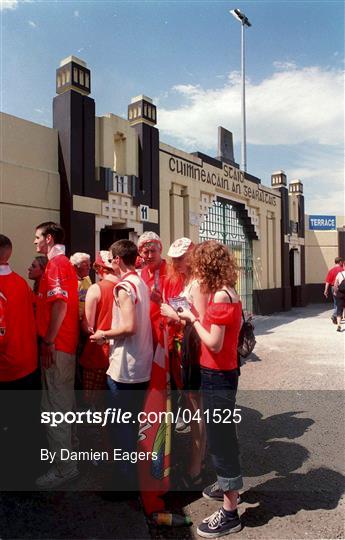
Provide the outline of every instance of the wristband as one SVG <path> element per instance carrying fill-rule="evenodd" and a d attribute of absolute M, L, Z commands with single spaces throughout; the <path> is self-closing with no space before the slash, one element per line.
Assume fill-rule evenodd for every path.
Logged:
<path fill-rule="evenodd" d="M 200 322 L 200 319 L 199 318 L 195 318 L 193 322 L 192 323 L 192 327 L 196 322 Z"/>

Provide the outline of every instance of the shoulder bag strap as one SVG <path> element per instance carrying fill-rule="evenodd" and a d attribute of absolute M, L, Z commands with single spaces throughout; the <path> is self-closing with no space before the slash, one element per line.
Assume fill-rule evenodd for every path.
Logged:
<path fill-rule="evenodd" d="M 230 300 L 231 303 L 233 303 L 231 296 L 227 290 L 222 290 L 222 292 L 225 292 L 228 296 Z M 245 322 L 245 318 L 243 308 L 242 310 L 242 316 L 243 322 Z"/>

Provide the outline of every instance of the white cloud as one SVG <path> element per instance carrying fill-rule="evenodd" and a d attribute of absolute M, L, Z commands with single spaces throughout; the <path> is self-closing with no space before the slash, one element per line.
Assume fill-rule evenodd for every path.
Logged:
<path fill-rule="evenodd" d="M 323 212 L 344 214 L 344 174 L 343 153 L 344 130 L 343 71 L 316 67 L 292 68 L 278 71 L 255 85 L 249 80 L 246 86 L 247 124 L 247 144 L 256 146 L 255 151 L 260 153 L 266 163 L 260 172 L 263 179 L 268 178 L 274 168 L 283 168 L 287 172 L 289 180 L 300 178 L 304 185 L 306 196 L 306 206 L 309 212 Z M 224 86 L 206 89 L 196 84 L 176 84 L 172 90 L 180 99 L 180 105 L 170 110 L 159 107 L 159 128 L 161 132 L 161 139 L 187 151 L 199 150 L 212 155 L 216 155 L 217 126 L 221 125 L 233 131 L 235 143 L 241 139 L 241 88 L 239 72 L 229 73 Z M 255 165 L 251 161 L 250 172 L 258 174 Z M 286 147 L 286 158 L 282 159 Z"/>
<path fill-rule="evenodd" d="M 324 196 L 325 195 L 320 194 L 316 194 L 308 200 L 306 197 L 306 213 L 308 214 L 331 215 L 344 216 L 345 213 L 344 208 L 344 190 L 336 190 L 338 191 L 333 191 Z"/>
<path fill-rule="evenodd" d="M 262 145 L 296 144 L 306 142 L 335 145 L 343 142 L 343 95 L 344 89 L 343 74 L 342 70 L 329 70 L 316 67 L 311 67 L 274 73 L 256 85 L 249 80 L 246 85 L 247 143 Z M 174 138 L 188 149 L 193 146 L 206 150 L 214 147 L 215 133 L 218 125 L 222 125 L 239 135 L 241 131 L 241 86 L 238 72 L 232 72 L 228 77 L 227 83 L 222 88 L 204 89 L 199 85 L 177 84 L 172 89 L 181 96 L 182 105 L 172 110 L 159 109 L 159 127 L 162 132 Z"/>
<path fill-rule="evenodd" d="M 0 0 L 0 11 L 8 10 L 12 10 L 16 9 L 19 5 L 21 3 L 32 3 L 35 1 L 33 0 Z"/>
<path fill-rule="evenodd" d="M 302 179 L 304 186 L 306 209 L 307 213 L 321 214 L 325 213 L 341 215 L 345 215 L 344 202 L 344 173 L 343 146 L 336 147 L 317 145 L 314 148 L 307 150 L 302 145 L 298 159 L 298 165 L 287 169 L 289 180 L 296 178 Z"/>
<path fill-rule="evenodd" d="M 274 61 L 273 64 L 274 67 L 279 70 L 293 70 L 297 68 L 297 66 L 295 62 L 283 61 Z"/>
<path fill-rule="evenodd" d="M 18 0 L 0 0 L 0 11 L 3 11 L 7 9 L 9 10 L 13 10 L 17 8 L 18 6 Z"/>
<path fill-rule="evenodd" d="M 33 21 L 29 20 L 28 23 L 32 28 L 37 28 L 37 24 Z"/>
<path fill-rule="evenodd" d="M 75 17 L 79 17 L 80 13 L 79 14 L 79 10 L 75 10 L 74 13 L 74 15 Z"/>

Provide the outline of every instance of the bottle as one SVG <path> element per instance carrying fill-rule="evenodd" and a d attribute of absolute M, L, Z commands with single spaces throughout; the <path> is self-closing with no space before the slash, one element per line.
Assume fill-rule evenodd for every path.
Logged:
<path fill-rule="evenodd" d="M 188 526 L 192 524 L 191 518 L 188 516 L 183 516 L 175 513 L 165 512 L 158 512 L 152 514 L 152 518 L 156 525 L 177 526 L 184 526 L 188 525 Z"/>

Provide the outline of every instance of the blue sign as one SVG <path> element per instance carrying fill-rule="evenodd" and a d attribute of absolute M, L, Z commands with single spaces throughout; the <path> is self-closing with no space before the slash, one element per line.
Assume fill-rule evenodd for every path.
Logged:
<path fill-rule="evenodd" d="M 336 230 L 336 216 L 316 215 L 310 215 L 309 218 L 309 230 Z"/>

